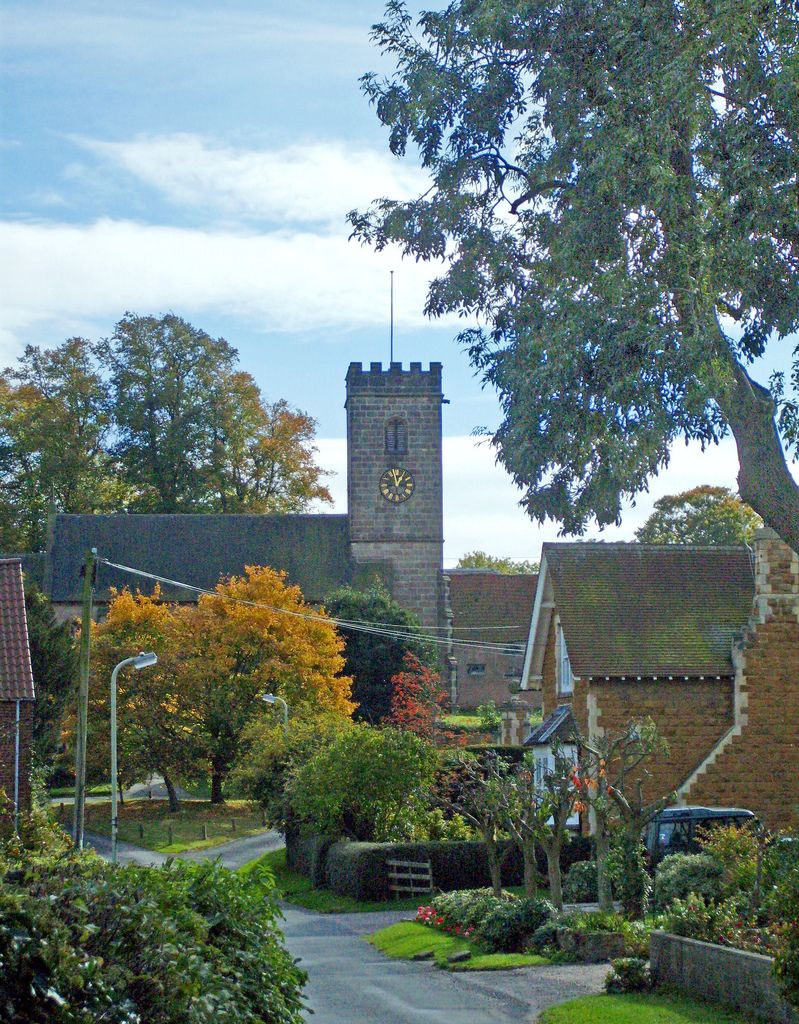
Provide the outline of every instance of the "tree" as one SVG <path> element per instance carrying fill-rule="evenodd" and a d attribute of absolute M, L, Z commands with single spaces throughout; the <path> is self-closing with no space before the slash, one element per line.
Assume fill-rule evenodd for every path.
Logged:
<path fill-rule="evenodd" d="M 162 773 L 173 801 L 175 780 L 211 776 L 211 802 L 224 802 L 224 783 L 238 757 L 247 725 L 267 713 L 261 695 L 270 691 L 283 697 L 294 712 L 326 711 L 341 716 L 351 715 L 350 680 L 343 674 L 342 641 L 324 615 L 304 603 L 299 588 L 286 586 L 284 573 L 261 567 L 248 567 L 245 577 L 231 577 L 218 584 L 214 595 L 202 595 L 197 605 L 172 605 L 162 602 L 157 591 L 151 596 L 121 592 L 111 602 L 106 620 L 95 627 L 92 690 L 93 761 L 107 765 L 108 679 L 114 664 L 138 650 L 153 649 L 160 658 L 155 668 L 120 675 L 118 705 L 121 770 L 127 780 L 155 771 Z"/>
<path fill-rule="evenodd" d="M 110 510 L 121 499 L 106 446 L 109 434 L 108 392 L 97 370 L 92 343 L 74 337 L 51 351 L 28 345 L 16 368 L 7 368 L 0 377 L 0 543 L 5 550 L 42 550 L 46 547 L 48 511 L 79 513 Z"/>
<path fill-rule="evenodd" d="M 493 438 L 499 458 L 523 491 L 522 504 L 534 519 L 556 518 L 568 532 L 582 532 L 592 517 L 602 525 L 620 521 L 623 499 L 636 495 L 667 462 L 677 438 L 709 446 L 731 432 L 739 453 L 739 494 L 790 546 L 799 551 L 799 489 L 788 468 L 785 452 L 799 452 L 799 349 L 772 377 L 770 390 L 754 379 L 750 365 L 774 339 L 784 339 L 799 327 L 799 219 L 796 196 L 799 95 L 796 53 L 799 13 L 785 0 L 721 0 L 711 6 L 674 0 L 573 2 L 456 0 L 443 10 L 421 14 L 416 31 L 404 0 L 392 0 L 371 38 L 397 69 L 388 79 L 367 73 L 361 81 L 398 157 L 414 147 L 431 181 L 425 194 L 409 201 L 378 199 L 367 212 L 349 214 L 355 237 L 380 249 L 396 243 L 404 254 L 444 264 L 428 293 L 426 312 L 433 317 L 456 312 L 484 323 L 459 335 L 476 369 L 498 390 L 504 418 Z"/>
<path fill-rule="evenodd" d="M 435 775 L 437 755 L 431 744 L 409 732 L 389 727 L 376 728 L 362 722 L 344 733 L 329 746 L 300 767 L 288 792 L 292 811 L 314 833 L 331 836 L 342 836 L 362 841 L 388 841 L 402 839 L 402 822 L 413 810 L 421 806 Z"/>
<path fill-rule="evenodd" d="M 437 655 L 432 645 L 411 640 L 406 636 L 389 636 L 355 630 L 345 630 L 345 673 L 353 679 L 352 699 L 357 705 L 356 718 L 374 723 L 381 722 L 391 714 L 392 678 L 402 671 L 405 655 L 410 651 L 425 667 L 437 667 Z M 405 634 L 421 632 L 418 619 L 395 601 L 377 577 L 366 590 L 358 590 L 348 586 L 341 587 L 329 595 L 325 603 L 329 615 L 336 619 L 351 622 L 374 624 L 381 627 L 395 627 L 397 631 Z"/>
<path fill-rule="evenodd" d="M 387 721 L 398 728 L 405 729 L 432 742 L 435 738 L 437 720 L 449 699 L 447 693 L 441 688 L 439 675 L 426 666 L 412 653 L 406 652 L 403 662 L 403 670 L 392 677 L 391 711 Z"/>
<path fill-rule="evenodd" d="M 632 918 L 642 918 L 645 911 L 651 884 L 643 859 L 642 835 L 647 825 L 673 798 L 672 792 L 651 800 L 644 799 L 643 786 L 649 773 L 644 763 L 659 754 L 668 755 L 668 747 L 651 718 L 631 721 L 616 733 L 599 736 L 591 740 L 581 739 L 581 763 L 576 783 L 583 800 L 594 810 L 598 884 L 598 900 L 601 910 L 612 910 L 613 906 L 608 868 L 611 816 L 614 812 L 621 824 L 620 894 L 624 911 Z"/>
<path fill-rule="evenodd" d="M 99 346 L 100 357 L 108 371 L 116 440 L 113 449 L 126 481 L 137 490 L 134 511 L 162 512 L 300 512 L 315 499 L 331 502 L 330 494 L 321 483 L 322 471 L 313 464 L 315 421 L 282 402 L 266 405 L 251 375 L 237 370 L 238 352 L 224 339 L 215 339 L 173 314 L 157 318 L 127 314 L 116 326 L 114 335 Z"/>
<path fill-rule="evenodd" d="M 490 555 L 482 551 L 468 552 L 459 559 L 456 568 L 469 568 L 486 569 L 503 574 L 533 574 L 539 571 L 539 563 L 525 560 L 517 560 Z"/>
<path fill-rule="evenodd" d="M 50 601 L 33 585 L 27 583 L 25 589 L 25 604 L 32 669 L 36 692 L 36 700 L 33 706 L 33 748 L 40 763 L 51 767 L 60 742 L 67 704 L 77 677 L 77 652 L 68 623 L 57 623 Z"/>
<path fill-rule="evenodd" d="M 655 502 L 654 510 L 640 529 L 636 531 L 636 538 L 640 543 L 659 544 L 737 545 L 750 542 L 754 531 L 762 525 L 760 517 L 728 488 L 702 485 L 676 495 L 667 495 Z"/>
<path fill-rule="evenodd" d="M 485 845 L 493 892 L 497 897 L 502 895 L 501 858 L 499 845 L 506 823 L 506 808 L 504 796 L 504 781 L 509 770 L 505 761 L 497 757 L 486 756 L 481 762 L 469 754 L 462 754 L 456 764 L 446 798 L 448 807 L 474 827 Z"/>

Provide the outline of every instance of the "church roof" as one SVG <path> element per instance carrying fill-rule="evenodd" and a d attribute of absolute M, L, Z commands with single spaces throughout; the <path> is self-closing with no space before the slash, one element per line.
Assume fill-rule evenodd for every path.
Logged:
<path fill-rule="evenodd" d="M 325 514 L 291 515 L 116 514 L 112 515 L 57 515 L 53 522 L 45 589 L 54 602 L 75 603 L 81 599 L 81 570 L 87 550 L 95 547 L 100 558 L 207 589 L 215 587 L 222 575 L 240 575 L 247 565 L 264 565 L 287 571 L 289 583 L 299 585 L 306 600 L 320 603 L 330 591 L 351 579 L 348 516 Z M 100 565 L 94 594 L 99 602 L 108 600 L 110 587 L 138 587 L 145 592 L 152 590 L 148 582 Z M 189 591 L 162 586 L 162 592 L 168 599 L 194 599 Z"/>
<path fill-rule="evenodd" d="M 0 701 L 33 700 L 35 696 L 28 639 L 21 560 L 17 558 L 0 560 Z"/>
<path fill-rule="evenodd" d="M 447 571 L 455 637 L 495 643 L 524 644 L 527 638 L 538 578 L 536 574 L 504 574 L 489 570 L 455 569 Z"/>

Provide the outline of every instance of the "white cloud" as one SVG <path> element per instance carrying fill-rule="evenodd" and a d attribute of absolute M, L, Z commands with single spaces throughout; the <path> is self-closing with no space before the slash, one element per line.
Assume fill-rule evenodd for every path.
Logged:
<path fill-rule="evenodd" d="M 426 179 L 420 170 L 385 153 L 369 148 L 348 146 L 343 142 L 300 142 L 280 148 L 257 150 L 231 148 L 193 134 L 180 134 L 140 137 L 122 143 L 73 138 L 78 145 L 129 173 L 178 204 L 281 224 L 328 224 L 345 233 L 345 216 L 350 209 L 365 207 L 375 197 L 386 195 L 396 198 L 409 198 L 424 190 Z"/>
<path fill-rule="evenodd" d="M 62 224 L 0 223 L 0 244 L 5 266 L 0 289 L 0 331 L 13 333 L 35 324 L 52 324 L 59 338 L 69 333 L 75 320 L 113 322 L 124 309 L 153 311 L 190 309 L 247 317 L 258 330 L 317 330 L 321 332 L 386 324 L 388 271 L 397 267 L 396 324 L 417 327 L 427 322 L 421 314 L 428 278 L 426 267 L 409 261 L 402 263 L 396 253 L 376 254 L 339 236 L 289 230 L 264 234 L 224 231 L 201 231 L 104 219 L 87 226 Z"/>
<path fill-rule="evenodd" d="M 445 437 L 443 442 L 445 567 L 453 567 L 461 555 L 474 550 L 484 550 L 494 555 L 519 559 L 538 560 L 543 542 L 570 539 L 559 536 L 557 523 L 538 525 L 528 519 L 518 505 L 519 494 L 506 472 L 495 463 L 492 448 L 471 437 Z M 698 444 L 674 445 L 670 466 L 651 482 L 650 492 L 639 495 L 636 505 L 627 504 L 621 527 L 589 530 L 584 539 L 612 541 L 630 541 L 651 512 L 655 501 L 666 494 L 675 494 L 704 483 L 736 488 L 737 458 L 734 442 L 727 440 L 703 453 Z M 320 465 L 336 472 L 329 482 L 337 512 L 346 512 L 346 441 L 342 439 L 321 439 L 318 443 Z M 794 473 L 799 479 L 799 468 L 793 466 Z"/>

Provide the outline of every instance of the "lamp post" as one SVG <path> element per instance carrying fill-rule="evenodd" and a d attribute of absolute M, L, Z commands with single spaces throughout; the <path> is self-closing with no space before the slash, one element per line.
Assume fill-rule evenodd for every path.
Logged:
<path fill-rule="evenodd" d="M 117 741 L 117 676 L 120 669 L 131 664 L 137 670 L 157 664 L 157 658 L 155 652 L 141 652 L 140 654 L 123 660 L 114 667 L 111 676 L 110 701 L 111 731 L 111 808 L 112 812 L 111 825 L 111 859 L 113 864 L 117 864 L 118 826 L 118 790 Z"/>
<path fill-rule="evenodd" d="M 271 704 L 280 703 L 283 707 L 283 714 L 284 734 L 287 741 L 288 739 L 288 706 L 286 701 L 282 698 L 273 694 L 265 694 L 260 698 L 265 702 Z"/>

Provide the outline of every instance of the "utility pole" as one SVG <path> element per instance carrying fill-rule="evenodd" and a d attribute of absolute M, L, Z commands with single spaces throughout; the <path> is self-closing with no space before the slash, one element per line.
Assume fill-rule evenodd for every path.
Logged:
<path fill-rule="evenodd" d="M 97 551 L 93 547 L 86 555 L 83 571 L 81 635 L 79 662 L 79 679 L 77 713 L 74 818 L 73 837 L 75 848 L 83 849 L 86 785 L 86 764 L 89 678 L 93 586 Z"/>

